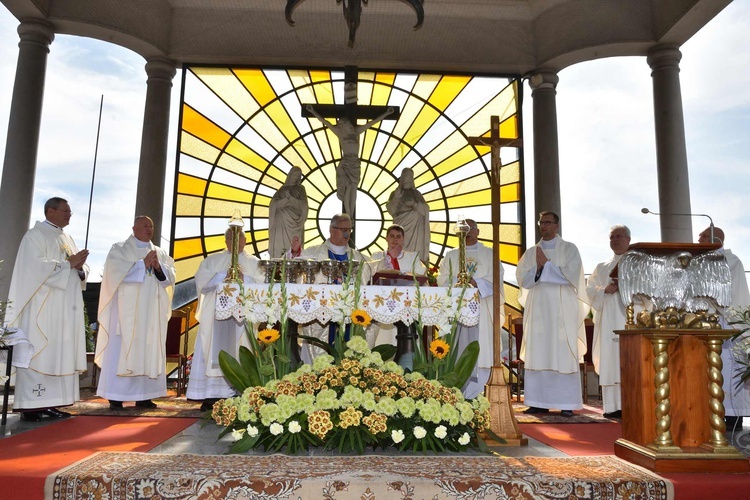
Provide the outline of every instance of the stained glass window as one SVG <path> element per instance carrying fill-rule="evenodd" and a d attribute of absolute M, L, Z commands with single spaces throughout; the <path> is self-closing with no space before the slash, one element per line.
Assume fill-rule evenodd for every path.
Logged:
<path fill-rule="evenodd" d="M 315 118 L 302 117 L 305 104 L 344 105 L 344 70 L 247 68 L 186 66 L 183 71 L 184 78 L 173 216 L 172 250 L 180 283 L 192 278 L 205 256 L 223 249 L 223 236 L 228 220 L 238 208 L 246 222 L 247 250 L 261 257 L 269 248 L 269 202 L 293 165 L 302 168 L 310 215 L 304 234 L 304 246 L 322 243 L 328 236 L 329 219 L 343 208 L 336 194 L 336 166 L 341 154 L 337 138 Z M 520 138 L 519 79 L 507 77 L 405 72 L 357 70 L 357 106 L 395 106 L 400 112 L 397 119 L 380 121 L 360 137 L 361 175 L 357 197 L 355 246 L 366 254 L 386 248 L 385 230 L 393 221 L 385 206 L 404 168 L 413 168 L 415 184 L 429 204 L 431 233 L 430 262 L 437 265 L 445 251 L 458 245 L 452 229 L 459 214 L 477 221 L 483 243 L 492 246 L 490 163 L 490 147 L 469 145 L 470 137 L 489 136 L 491 116 L 499 116 L 501 138 Z M 519 151 L 514 148 L 502 148 L 500 178 L 500 254 L 507 276 L 513 276 L 522 250 L 523 178 Z M 517 288 L 505 284 L 506 297 L 511 307 L 517 307 Z"/>

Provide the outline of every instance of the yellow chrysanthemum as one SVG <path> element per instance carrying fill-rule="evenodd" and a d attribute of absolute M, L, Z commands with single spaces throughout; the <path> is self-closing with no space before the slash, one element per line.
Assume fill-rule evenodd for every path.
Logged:
<path fill-rule="evenodd" d="M 434 356 L 439 359 L 443 359 L 448 353 L 450 349 L 450 347 L 446 342 L 441 339 L 434 339 L 430 344 L 430 350 Z"/>
<path fill-rule="evenodd" d="M 365 327 L 369 326 L 372 320 L 369 314 L 365 310 L 357 309 L 352 312 L 351 317 L 352 321 L 355 325 L 359 325 Z"/>
<path fill-rule="evenodd" d="M 280 333 L 275 329 L 263 329 L 258 334 L 258 340 L 265 344 L 270 344 L 274 342 L 280 338 Z"/>

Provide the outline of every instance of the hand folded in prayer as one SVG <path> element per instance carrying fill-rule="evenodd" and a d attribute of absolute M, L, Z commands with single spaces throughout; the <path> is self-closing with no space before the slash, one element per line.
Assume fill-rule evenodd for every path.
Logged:
<path fill-rule="evenodd" d="M 82 270 L 82 268 L 90 252 L 86 249 L 84 249 L 75 254 L 68 257 L 68 260 L 72 269 Z"/>

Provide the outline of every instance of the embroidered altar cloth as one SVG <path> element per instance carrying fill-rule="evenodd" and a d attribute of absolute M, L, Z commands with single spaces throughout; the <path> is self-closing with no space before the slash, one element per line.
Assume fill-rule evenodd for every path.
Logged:
<path fill-rule="evenodd" d="M 245 286 L 244 294 L 237 283 L 225 283 L 218 286 L 215 319 L 222 320 L 233 318 L 239 322 L 246 320 L 254 323 L 279 321 L 282 307 L 286 307 L 286 317 L 300 324 L 316 321 L 322 324 L 333 322 L 349 322 L 351 313 L 354 309 L 355 286 L 312 284 L 254 284 Z M 479 293 L 473 288 L 418 287 L 402 286 L 360 286 L 358 308 L 365 310 L 377 323 L 390 324 L 400 321 L 407 325 L 417 322 L 420 315 L 424 326 L 445 326 L 453 322 L 454 318 L 464 326 L 476 326 L 479 321 Z"/>

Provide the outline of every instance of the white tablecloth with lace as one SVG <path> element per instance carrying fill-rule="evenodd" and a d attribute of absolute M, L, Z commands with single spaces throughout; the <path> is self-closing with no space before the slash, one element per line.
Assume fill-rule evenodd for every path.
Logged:
<path fill-rule="evenodd" d="M 234 318 L 238 321 L 265 322 L 277 321 L 281 314 L 282 298 L 286 294 L 287 318 L 301 324 L 317 321 L 322 324 L 346 320 L 353 310 L 354 298 L 354 286 L 332 285 L 286 284 L 284 292 L 281 285 L 256 284 L 246 286 L 243 293 L 236 283 L 221 284 L 217 292 L 215 317 L 219 320 Z M 461 288 L 393 286 L 361 286 L 359 308 L 364 309 L 377 323 L 390 324 L 400 321 L 408 325 L 417 321 L 420 315 L 424 326 L 443 326 L 452 322 L 455 317 L 461 325 L 474 326 L 479 322 L 479 294 L 475 288 L 467 288 L 463 293 Z"/>

